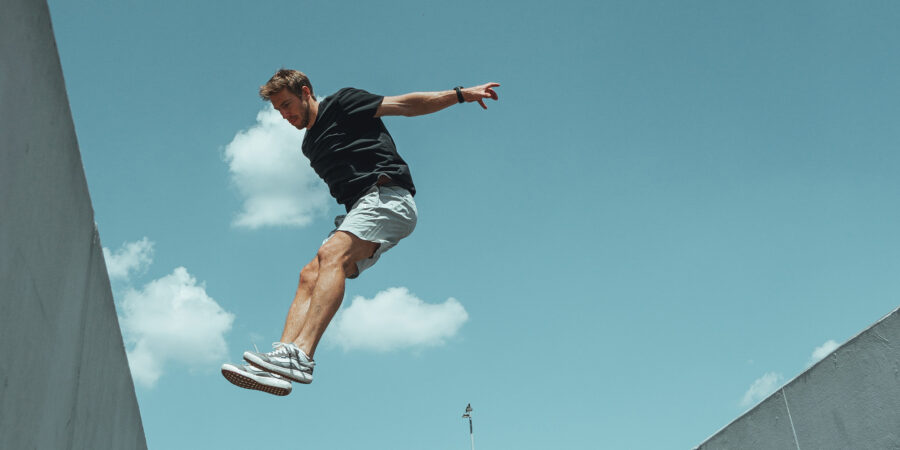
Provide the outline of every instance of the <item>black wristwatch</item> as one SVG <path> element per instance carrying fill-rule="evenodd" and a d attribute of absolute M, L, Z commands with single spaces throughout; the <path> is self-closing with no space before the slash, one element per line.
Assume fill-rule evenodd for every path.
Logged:
<path fill-rule="evenodd" d="M 462 90 L 463 86 L 458 86 L 454 88 L 454 89 L 456 93 L 458 101 L 458 103 L 464 103 L 464 98 L 461 92 L 461 88 Z"/>

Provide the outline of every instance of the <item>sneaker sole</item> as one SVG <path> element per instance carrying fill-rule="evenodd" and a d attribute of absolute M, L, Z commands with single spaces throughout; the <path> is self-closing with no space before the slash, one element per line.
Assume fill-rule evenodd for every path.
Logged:
<path fill-rule="evenodd" d="M 282 376 L 292 381 L 303 384 L 310 384 L 313 379 L 304 379 L 296 378 L 289 373 L 285 373 L 284 368 L 279 366 L 270 364 L 258 357 L 252 353 L 246 352 L 243 356 L 244 360 L 254 366 L 262 370 Z"/>
<path fill-rule="evenodd" d="M 291 388 L 280 388 L 260 383 L 253 379 L 236 372 L 231 371 L 223 368 L 221 371 L 224 377 L 233 384 L 239 387 L 252 390 L 256 390 L 279 396 L 285 396 L 291 393 Z"/>

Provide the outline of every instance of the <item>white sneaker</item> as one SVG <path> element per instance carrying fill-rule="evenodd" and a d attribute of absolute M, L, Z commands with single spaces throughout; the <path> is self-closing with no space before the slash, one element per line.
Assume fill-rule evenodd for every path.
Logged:
<path fill-rule="evenodd" d="M 243 354 L 243 358 L 252 365 L 271 373 L 279 375 L 290 380 L 305 384 L 311 383 L 313 379 L 312 375 L 315 362 L 311 359 L 295 345 L 291 343 L 285 343 L 278 342 L 273 343 L 274 351 L 267 353 L 263 353 L 247 351 Z"/>
<path fill-rule="evenodd" d="M 246 364 L 239 366 L 227 363 L 222 365 L 221 371 L 224 377 L 230 382 L 235 385 L 243 388 L 257 390 L 280 396 L 288 395 L 292 390 L 292 386 L 291 382 L 278 375 L 257 368 L 251 365 Z"/>

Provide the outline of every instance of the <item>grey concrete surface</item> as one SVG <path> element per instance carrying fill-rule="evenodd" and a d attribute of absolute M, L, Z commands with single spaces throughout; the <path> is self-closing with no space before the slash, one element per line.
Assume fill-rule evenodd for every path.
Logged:
<path fill-rule="evenodd" d="M 122 449 L 147 448 L 143 428 L 100 245 L 47 6 L 45 0 L 0 0 L 0 449 Z"/>
<path fill-rule="evenodd" d="M 900 449 L 900 310 L 895 310 L 833 352 L 821 361 L 788 383 L 781 389 L 697 447 L 702 450 L 724 449 L 861 450 L 883 450 Z"/>

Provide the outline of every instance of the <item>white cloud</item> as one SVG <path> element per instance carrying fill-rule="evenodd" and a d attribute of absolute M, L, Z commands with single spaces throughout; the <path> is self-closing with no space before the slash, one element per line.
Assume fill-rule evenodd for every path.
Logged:
<path fill-rule="evenodd" d="M 329 334 L 336 344 L 347 350 L 355 349 L 381 351 L 387 351 L 401 349 L 416 349 L 441 345 L 449 338 L 453 337 L 468 319 L 468 314 L 460 303 L 454 298 L 449 298 L 442 304 L 429 304 L 414 296 L 406 288 L 398 287 L 379 292 L 373 299 L 367 299 L 360 296 L 355 297 L 350 305 L 339 312 L 333 324 Z"/>
<path fill-rule="evenodd" d="M 814 350 L 807 364 L 809 367 L 821 360 L 827 356 L 839 347 L 839 345 L 836 341 L 832 340 L 828 340 L 822 345 L 814 349 Z"/>
<path fill-rule="evenodd" d="M 768 372 L 754 382 L 744 395 L 740 403 L 740 407 L 748 407 L 757 403 L 766 398 L 780 388 L 784 381 L 783 375 L 773 372 Z M 820 346 L 814 349 L 807 363 L 807 367 L 811 366 L 827 356 L 840 346 L 835 340 L 829 340 Z"/>
<path fill-rule="evenodd" d="M 740 403 L 740 407 L 748 407 L 757 403 L 766 398 L 777 390 L 782 384 L 784 379 L 782 375 L 774 372 L 769 372 L 756 380 L 744 395 Z"/>
<path fill-rule="evenodd" d="M 233 225 L 245 228 L 255 229 L 265 226 L 305 226 L 315 217 L 326 212 L 330 204 L 330 196 L 324 184 L 311 168 L 301 150 L 304 132 L 296 129 L 283 119 L 276 110 L 268 106 L 257 114 L 257 123 L 246 130 L 240 131 L 226 147 L 224 158 L 229 167 L 231 178 L 243 201 L 243 209 L 235 219 Z"/>
<path fill-rule="evenodd" d="M 163 369 L 169 362 L 182 364 L 192 369 L 214 366 L 227 356 L 227 346 L 224 336 L 231 328 L 235 316 L 226 311 L 212 298 L 207 295 L 204 285 L 198 283 L 184 267 L 178 267 L 171 274 L 146 284 L 141 290 L 128 289 L 124 294 L 120 303 L 120 322 L 127 347 L 128 358 L 133 378 L 143 386 L 153 386 L 163 373 Z"/>
<path fill-rule="evenodd" d="M 103 249 L 104 258 L 106 262 L 108 274 L 111 280 L 128 280 L 132 274 L 142 272 L 146 270 L 152 262 L 154 243 L 150 241 L 146 236 L 142 240 L 123 244 L 119 249 L 114 252 L 105 247 Z"/>

